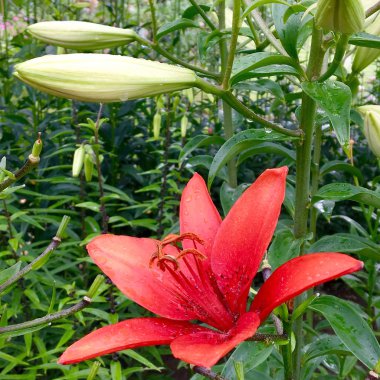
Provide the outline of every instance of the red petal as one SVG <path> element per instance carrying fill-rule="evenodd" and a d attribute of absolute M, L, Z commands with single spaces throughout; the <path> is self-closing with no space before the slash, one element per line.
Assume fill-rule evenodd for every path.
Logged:
<path fill-rule="evenodd" d="M 142 239 L 125 236 L 105 235 L 100 235 L 91 241 L 87 246 L 87 250 L 94 261 L 106 275 L 110 277 L 114 284 L 128 297 L 149 310 L 163 317 L 180 320 L 187 320 L 196 319 L 197 315 L 193 311 L 181 289 L 173 279 L 168 271 L 163 272 L 154 265 L 150 268 L 149 261 L 152 255 L 157 249 L 157 244 L 155 240 L 151 239 Z"/>
<path fill-rule="evenodd" d="M 260 323 L 260 321 L 256 314 L 248 312 L 242 315 L 237 322 L 234 328 L 226 334 L 211 330 L 197 332 L 174 339 L 170 346 L 174 356 L 186 362 L 196 365 L 210 367 L 217 363 L 220 359 L 241 342 L 254 335 Z"/>
<path fill-rule="evenodd" d="M 314 253 L 295 258 L 287 262 L 275 270 L 269 278 L 260 289 L 253 301 L 250 310 L 258 314 L 261 321 L 264 321 L 274 308 L 291 299 L 308 289 L 317 285 L 342 276 L 349 273 L 359 270 L 363 268 L 363 262 L 357 260 L 347 255 L 338 253 Z"/>
<path fill-rule="evenodd" d="M 251 282 L 257 271 L 274 232 L 281 208 L 285 193 L 287 166 L 282 168 L 266 170 L 243 194 L 234 205 L 221 225 L 216 236 L 211 257 L 213 271 L 216 275 L 218 284 L 231 309 L 235 313 L 245 312 L 246 300 Z"/>
<path fill-rule="evenodd" d="M 195 173 L 191 180 L 189 181 L 182 194 L 180 206 L 180 233 L 191 232 L 199 236 L 205 241 L 205 245 L 199 247 L 204 254 L 209 257 L 214 238 L 221 223 L 221 218 L 209 194 L 205 183 L 203 179 L 199 174 Z M 188 240 L 183 242 L 183 248 L 193 248 L 193 243 Z M 205 261 L 203 262 L 209 262 L 209 260 Z"/>
<path fill-rule="evenodd" d="M 63 364 L 71 364 L 90 359 L 99 356 L 130 348 L 145 346 L 164 344 L 168 344 L 176 338 L 182 335 L 202 330 L 201 326 L 193 325 L 187 322 L 174 321 L 160 318 L 138 318 L 125 321 L 104 327 L 94 331 L 70 346 L 59 359 L 58 363 Z"/>

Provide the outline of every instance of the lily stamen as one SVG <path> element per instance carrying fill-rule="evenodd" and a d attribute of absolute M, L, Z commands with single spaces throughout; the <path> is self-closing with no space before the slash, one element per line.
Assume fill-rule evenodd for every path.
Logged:
<path fill-rule="evenodd" d="M 200 237 L 193 233 L 188 232 L 179 235 L 177 234 L 171 234 L 165 237 L 161 242 L 157 242 L 157 250 L 152 255 L 149 262 L 149 267 L 152 267 L 154 262 L 157 260 L 157 264 L 160 269 L 164 271 L 165 269 L 166 260 L 170 261 L 173 265 L 173 269 L 176 270 L 179 268 L 178 260 L 182 258 L 187 255 L 191 254 L 195 257 L 201 260 L 207 259 L 205 255 L 197 249 L 196 242 L 204 246 L 204 241 Z M 177 257 L 164 253 L 164 248 L 169 245 L 170 245 L 177 249 L 178 253 Z M 188 248 L 184 249 L 179 245 L 185 240 L 190 240 L 193 242 L 194 248 Z"/>

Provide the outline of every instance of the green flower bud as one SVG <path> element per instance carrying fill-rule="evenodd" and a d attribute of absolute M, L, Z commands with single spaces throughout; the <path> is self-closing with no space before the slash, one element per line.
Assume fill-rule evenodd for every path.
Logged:
<path fill-rule="evenodd" d="M 380 106 L 372 105 L 368 106 L 363 106 L 358 108 L 359 112 L 364 115 L 364 133 L 371 151 L 380 159 Z"/>
<path fill-rule="evenodd" d="M 188 124 L 188 117 L 186 115 L 182 115 L 184 116 L 181 119 L 181 136 L 182 138 L 186 137 L 186 135 Z"/>
<path fill-rule="evenodd" d="M 84 101 L 105 103 L 123 101 L 152 96 L 164 93 L 180 90 L 194 86 L 197 81 L 197 77 L 193 71 L 172 65 L 147 60 L 108 54 L 66 54 L 64 55 L 49 55 L 27 61 L 15 66 L 14 74 L 17 78 L 41 91 L 60 97 Z"/>
<path fill-rule="evenodd" d="M 160 113 L 156 113 L 154 116 L 153 121 L 153 135 L 155 139 L 158 139 L 160 135 L 161 123 L 161 118 L 162 118 Z"/>
<path fill-rule="evenodd" d="M 35 142 L 32 149 L 32 153 L 31 153 L 35 158 L 39 158 L 40 154 L 42 150 L 43 142 L 42 144 L 41 134 L 40 132 L 38 138 Z"/>
<path fill-rule="evenodd" d="M 380 49 L 374 48 L 362 47 L 358 47 L 355 54 L 352 67 L 352 72 L 358 73 L 363 70 L 380 56 Z M 378 16 L 373 22 L 366 30 L 369 34 L 377 35 L 375 36 L 380 36 L 380 16 Z"/>
<path fill-rule="evenodd" d="M 327 31 L 339 32 L 345 34 L 350 34 L 362 31 L 364 29 L 365 15 L 364 8 L 360 0 L 318 0 L 317 4 L 317 8 L 315 16 L 315 25 Z"/>
<path fill-rule="evenodd" d="M 83 145 L 83 143 L 80 147 L 75 150 L 73 159 L 72 170 L 72 175 L 73 177 L 77 177 L 79 176 L 83 166 L 84 161 L 85 149 Z"/>
<path fill-rule="evenodd" d="M 94 166 L 93 160 L 91 155 L 87 153 L 86 152 L 84 159 L 84 166 L 85 178 L 86 182 L 90 182 L 92 178 Z"/>
<path fill-rule="evenodd" d="M 124 29 L 87 22 L 77 21 L 48 21 L 41 22 L 28 26 L 27 31 L 34 37 L 46 43 L 59 46 L 66 48 L 80 50 L 92 50 L 101 49 L 124 45 L 129 43 L 135 41 L 136 33 L 132 30 Z"/>

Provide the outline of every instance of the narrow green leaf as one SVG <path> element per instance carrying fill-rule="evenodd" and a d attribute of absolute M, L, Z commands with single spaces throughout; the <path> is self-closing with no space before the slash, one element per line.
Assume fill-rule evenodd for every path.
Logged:
<path fill-rule="evenodd" d="M 372 206 L 376 208 L 380 208 L 380 193 L 361 187 L 356 186 L 346 183 L 333 183 L 324 186 L 318 190 L 318 191 L 312 198 L 312 203 L 315 203 L 320 200 L 328 200 L 339 201 L 350 200 Z"/>
<path fill-rule="evenodd" d="M 322 356 L 332 354 L 338 354 L 340 355 L 345 354 L 349 354 L 350 352 L 337 336 L 331 335 L 322 335 L 316 337 L 316 340 L 311 343 L 307 348 L 304 358 L 305 362 L 309 361 Z"/>
<path fill-rule="evenodd" d="M 286 66 L 286 70 L 289 71 L 289 66 L 294 75 L 298 75 L 297 69 L 295 65 L 295 61 L 290 57 L 284 56 L 280 54 L 265 52 L 259 52 L 251 54 L 237 57 L 234 62 L 230 83 L 232 86 L 241 81 L 248 79 L 252 77 L 251 72 L 256 69 L 274 65 L 279 66 Z"/>
<path fill-rule="evenodd" d="M 252 4 L 248 7 L 246 8 L 241 17 L 244 18 L 255 9 L 261 6 L 266 5 L 272 3 L 282 4 L 287 6 L 291 6 L 286 1 L 282 0 L 256 0 L 252 2 Z"/>
<path fill-rule="evenodd" d="M 328 80 L 322 83 L 316 82 L 305 82 L 301 84 L 302 88 L 311 98 L 315 100 L 320 108 L 324 110 L 329 118 L 338 140 L 348 156 L 349 154 L 350 128 L 350 113 L 352 97 L 350 88 L 342 82 Z"/>
<path fill-rule="evenodd" d="M 363 258 L 370 258 L 375 260 L 380 261 L 380 247 L 367 238 L 351 234 L 344 233 L 340 233 L 322 237 L 322 238 L 317 241 L 309 248 L 309 252 L 341 252 L 346 253 L 355 254 Z"/>
<path fill-rule="evenodd" d="M 237 134 L 224 143 L 215 156 L 209 172 L 208 183 L 208 187 L 210 187 L 216 175 L 223 166 L 230 160 L 238 154 L 245 150 L 251 148 L 256 144 L 268 141 L 282 141 L 295 139 L 277 132 L 271 130 L 261 129 L 248 129 L 250 130 L 243 131 Z"/>
<path fill-rule="evenodd" d="M 370 328 L 368 324 L 348 302 L 333 296 L 324 296 L 315 300 L 310 306 L 310 308 L 322 314 L 328 321 L 336 334 L 348 349 L 364 364 L 370 369 L 374 368 L 380 357 L 380 346 L 373 332 Z"/>
<path fill-rule="evenodd" d="M 190 27 L 194 28 L 199 28 L 199 25 L 195 22 L 187 18 L 183 18 L 183 19 L 176 20 L 172 22 L 166 24 L 159 28 L 157 32 L 157 39 L 159 39 L 168 34 L 174 31 L 182 29 L 190 28 Z"/>
<path fill-rule="evenodd" d="M 186 157 L 196 149 L 214 144 L 219 145 L 223 144 L 225 141 L 225 139 L 219 136 L 198 135 L 188 141 L 181 151 L 181 152 L 179 156 L 180 163 L 182 163 Z"/>
<path fill-rule="evenodd" d="M 187 19 L 194 19 L 199 13 L 196 7 L 194 6 L 190 6 L 184 10 L 182 14 L 182 18 Z M 211 7 L 206 5 L 200 4 L 199 7 L 206 12 L 210 10 L 211 8 Z"/>
<path fill-rule="evenodd" d="M 330 161 L 326 163 L 321 167 L 320 171 L 320 175 L 323 176 L 334 171 L 342 171 L 350 174 L 358 178 L 360 182 L 363 182 L 363 176 L 360 170 L 356 167 L 352 166 L 352 165 L 342 161 L 333 160 L 335 161 Z"/>
<path fill-rule="evenodd" d="M 351 36 L 349 40 L 349 43 L 353 45 L 380 49 L 380 37 L 375 35 L 370 34 L 365 32 L 360 32 Z"/>

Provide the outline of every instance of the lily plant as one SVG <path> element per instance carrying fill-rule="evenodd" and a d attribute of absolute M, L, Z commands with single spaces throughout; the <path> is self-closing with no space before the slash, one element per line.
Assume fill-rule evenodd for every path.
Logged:
<path fill-rule="evenodd" d="M 293 259 L 278 267 L 261 287 L 252 301 L 248 298 L 253 279 L 259 268 L 275 229 L 285 194 L 287 167 L 267 170 L 247 189 L 234 205 L 223 221 L 209 195 L 205 182 L 200 175 L 195 174 L 184 189 L 180 204 L 180 234 L 170 235 L 161 240 L 106 234 L 94 238 L 87 246 L 90 256 L 99 267 L 126 296 L 158 316 L 132 319 L 97 329 L 73 344 L 65 351 L 59 360 L 60 364 L 71 364 L 125 349 L 162 344 L 169 345 L 175 357 L 192 364 L 210 368 L 241 342 L 254 336 L 258 328 L 276 307 L 293 298 L 311 287 L 361 269 L 364 263 L 349 256 L 333 252 L 306 254 Z"/>

